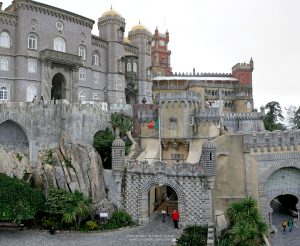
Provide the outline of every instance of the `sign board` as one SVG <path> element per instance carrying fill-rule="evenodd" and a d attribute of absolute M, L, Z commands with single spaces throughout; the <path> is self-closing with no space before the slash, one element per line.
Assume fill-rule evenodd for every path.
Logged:
<path fill-rule="evenodd" d="M 100 218 L 107 218 L 108 217 L 108 213 L 100 213 Z"/>

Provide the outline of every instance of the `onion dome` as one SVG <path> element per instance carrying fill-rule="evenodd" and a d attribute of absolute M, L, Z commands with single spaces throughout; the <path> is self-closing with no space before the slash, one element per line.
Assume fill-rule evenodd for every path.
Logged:
<path fill-rule="evenodd" d="M 112 17 L 122 17 L 121 14 L 111 8 L 111 9 L 103 13 L 102 16 L 103 17 L 111 16 Z"/>
<path fill-rule="evenodd" d="M 140 23 L 139 24 L 132 27 L 131 31 L 143 30 L 141 31 L 145 30 L 143 31 L 148 31 L 149 33 L 149 29 L 145 27 L 145 26 Z"/>
<path fill-rule="evenodd" d="M 210 139 L 206 139 L 208 140 L 204 142 L 202 148 L 205 149 L 216 149 L 216 144 Z"/>
<path fill-rule="evenodd" d="M 118 137 L 113 141 L 112 146 L 115 147 L 125 147 L 125 144 L 123 140 Z"/>

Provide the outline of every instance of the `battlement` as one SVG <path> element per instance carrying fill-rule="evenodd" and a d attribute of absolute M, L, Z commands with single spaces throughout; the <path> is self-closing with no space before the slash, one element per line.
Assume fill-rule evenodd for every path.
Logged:
<path fill-rule="evenodd" d="M 203 72 L 205 73 L 201 72 L 202 73 L 196 72 L 198 73 L 193 72 L 193 73 L 191 72 L 187 73 L 189 72 L 185 72 L 179 73 L 181 72 L 176 72 L 171 76 L 186 77 L 232 77 L 232 74 L 230 73 L 215 73 Z"/>
<path fill-rule="evenodd" d="M 177 163 L 175 162 L 171 164 L 164 161 L 154 160 L 145 160 L 141 161 L 135 160 L 127 160 L 127 172 L 130 173 L 136 173 L 138 172 L 148 174 L 152 174 L 163 173 L 169 176 L 190 176 L 192 177 L 205 176 L 203 165 L 199 163 L 198 164 L 184 163 Z"/>
<path fill-rule="evenodd" d="M 258 132 L 251 133 L 247 133 L 243 135 L 243 147 L 245 152 L 250 152 L 252 148 L 256 153 L 260 148 L 261 153 L 265 151 L 269 152 L 274 151 L 291 150 L 295 150 L 297 149 L 297 145 L 300 145 L 300 130 L 291 131 L 293 130 L 289 131 L 280 131 L 268 132 L 264 132 L 256 133 Z"/>
<path fill-rule="evenodd" d="M 237 113 L 225 113 L 223 117 L 224 122 L 225 121 L 238 120 L 256 120 L 261 119 L 263 115 L 262 113 L 254 112 L 248 112 L 250 113 L 244 112 L 241 112 Z"/>
<path fill-rule="evenodd" d="M 160 104 L 163 103 L 167 102 L 182 101 L 187 101 L 200 102 L 200 94 L 186 91 L 185 92 L 173 93 L 161 93 L 156 96 L 158 97 L 156 97 Z"/>
<path fill-rule="evenodd" d="M 219 121 L 221 116 L 220 108 L 218 107 L 214 107 L 216 108 L 212 108 L 198 109 L 195 113 L 195 119 L 213 121 Z"/>
<path fill-rule="evenodd" d="M 233 65 L 232 69 L 233 74 L 235 71 L 251 71 L 252 73 L 253 69 L 253 65 L 250 63 L 248 64 L 244 62 L 245 63 L 237 63 L 234 67 Z"/>

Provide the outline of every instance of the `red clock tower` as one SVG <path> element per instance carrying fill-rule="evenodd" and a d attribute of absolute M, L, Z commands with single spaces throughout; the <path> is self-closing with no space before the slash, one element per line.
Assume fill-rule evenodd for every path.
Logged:
<path fill-rule="evenodd" d="M 172 74 L 172 69 L 170 65 L 170 58 L 171 52 L 168 48 L 169 38 L 169 33 L 167 30 L 165 34 L 161 34 L 159 33 L 157 27 L 152 41 L 151 51 L 152 59 L 152 72 L 154 77 L 161 76 L 167 76 Z"/>

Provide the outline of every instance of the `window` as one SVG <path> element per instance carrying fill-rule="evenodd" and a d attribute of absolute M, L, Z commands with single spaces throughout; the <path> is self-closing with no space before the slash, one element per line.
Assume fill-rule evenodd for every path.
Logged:
<path fill-rule="evenodd" d="M 0 85 L 0 101 L 7 101 L 8 99 L 8 87 L 3 85 Z"/>
<path fill-rule="evenodd" d="M 0 36 L 0 47 L 6 48 L 10 48 L 10 36 L 8 32 L 4 31 L 3 31 Z"/>
<path fill-rule="evenodd" d="M 86 80 L 86 70 L 84 68 L 80 68 L 79 71 L 79 80 Z"/>
<path fill-rule="evenodd" d="M 137 65 L 135 61 L 133 64 L 133 72 L 136 73 L 137 71 Z"/>
<path fill-rule="evenodd" d="M 31 49 L 37 50 L 37 38 L 36 34 L 29 34 L 28 37 L 28 48 Z"/>
<path fill-rule="evenodd" d="M 127 62 L 127 72 L 131 72 L 132 70 L 132 63 L 131 62 Z"/>
<path fill-rule="evenodd" d="M 1 58 L 0 70 L 3 71 L 9 71 L 9 58 Z"/>
<path fill-rule="evenodd" d="M 169 129 L 172 130 L 176 130 L 177 128 L 177 118 L 175 117 L 170 117 L 169 120 Z"/>
<path fill-rule="evenodd" d="M 59 20 L 56 24 L 56 27 L 58 30 L 62 30 L 64 28 L 64 24 L 60 21 Z"/>
<path fill-rule="evenodd" d="M 36 87 L 31 85 L 27 87 L 26 92 L 26 101 L 33 101 L 33 99 L 36 95 Z"/>
<path fill-rule="evenodd" d="M 86 60 L 86 48 L 83 46 L 79 46 L 78 52 L 78 56 L 79 56 L 83 59 L 81 60 Z"/>
<path fill-rule="evenodd" d="M 56 37 L 54 40 L 54 50 L 62 52 L 65 52 L 66 46 L 65 41 L 64 39 L 60 37 Z"/>
<path fill-rule="evenodd" d="M 150 41 L 146 43 L 146 50 L 147 54 L 150 54 L 151 52 L 151 42 Z"/>
<path fill-rule="evenodd" d="M 146 72 L 146 75 L 147 79 L 151 79 L 151 70 L 149 67 Z"/>
<path fill-rule="evenodd" d="M 93 101 L 98 102 L 100 101 L 99 96 L 99 94 L 93 94 Z"/>
<path fill-rule="evenodd" d="M 194 116 L 192 115 L 190 116 L 189 117 L 189 125 L 194 125 Z"/>
<path fill-rule="evenodd" d="M 84 91 L 80 91 L 79 94 L 79 100 L 81 101 L 85 101 L 86 99 L 86 92 Z"/>
<path fill-rule="evenodd" d="M 28 62 L 28 72 L 31 73 L 36 73 L 37 69 L 37 61 L 34 59 L 29 59 Z"/>
<path fill-rule="evenodd" d="M 171 159 L 174 160 L 179 161 L 184 159 L 184 155 L 182 154 L 171 154 Z"/>
<path fill-rule="evenodd" d="M 124 30 L 122 27 L 118 30 L 118 40 L 121 42 L 123 42 L 123 38 Z"/>
<path fill-rule="evenodd" d="M 99 73 L 97 72 L 93 72 L 93 82 L 95 83 L 99 83 Z"/>
<path fill-rule="evenodd" d="M 92 56 L 92 65 L 99 66 L 99 55 L 96 53 L 95 52 Z"/>
<path fill-rule="evenodd" d="M 159 40 L 159 45 L 161 46 L 165 46 L 165 41 L 163 40 Z"/>

